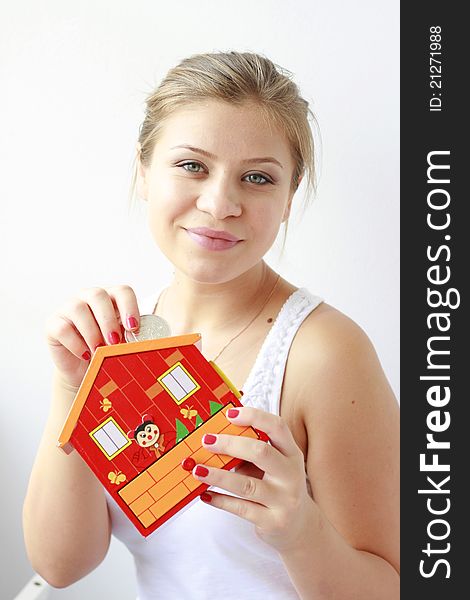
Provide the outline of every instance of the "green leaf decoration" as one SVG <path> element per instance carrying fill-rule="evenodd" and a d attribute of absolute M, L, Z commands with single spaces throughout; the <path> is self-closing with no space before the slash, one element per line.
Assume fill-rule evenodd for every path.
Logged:
<path fill-rule="evenodd" d="M 202 423 L 203 425 L 203 421 L 199 414 L 196 417 L 195 425 L 197 429 Z"/>
<path fill-rule="evenodd" d="M 218 412 L 219 410 L 223 408 L 223 404 L 213 401 L 209 401 L 210 411 L 211 416 Z"/>
<path fill-rule="evenodd" d="M 178 419 L 176 419 L 176 443 L 179 443 L 182 439 L 188 435 L 189 435 L 189 431 L 185 425 Z"/>

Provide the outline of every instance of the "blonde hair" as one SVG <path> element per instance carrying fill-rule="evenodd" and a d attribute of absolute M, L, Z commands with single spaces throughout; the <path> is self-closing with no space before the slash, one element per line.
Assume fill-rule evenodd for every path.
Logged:
<path fill-rule="evenodd" d="M 316 124 L 315 118 L 306 100 L 301 97 L 298 87 L 291 79 L 292 74 L 263 56 L 254 53 L 229 51 L 213 53 L 197 54 L 187 58 L 171 69 L 155 90 L 147 97 L 145 117 L 139 131 L 140 150 L 134 161 L 133 176 L 130 193 L 132 201 L 135 196 L 137 176 L 137 157 L 144 166 L 150 166 L 155 143 L 167 117 L 180 108 L 202 100 L 213 99 L 238 104 L 249 102 L 255 103 L 261 110 L 266 123 L 276 125 L 286 136 L 291 146 L 295 166 L 291 184 L 292 192 L 296 190 L 302 177 L 306 179 L 307 199 L 315 194 L 316 180 L 314 142 L 309 120 Z M 287 234 L 288 218 L 285 223 L 283 249 Z"/>

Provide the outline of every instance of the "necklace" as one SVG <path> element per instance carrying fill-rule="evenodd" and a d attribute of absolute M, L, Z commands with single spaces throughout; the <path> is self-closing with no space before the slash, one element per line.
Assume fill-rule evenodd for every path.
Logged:
<path fill-rule="evenodd" d="M 261 313 L 272 296 L 276 288 L 280 278 L 280 274 L 278 274 L 275 282 L 267 297 L 263 302 L 262 306 L 247 324 L 234 336 L 226 343 L 218 353 L 212 360 L 212 362 L 215 362 L 231 343 L 247 330 L 248 328 L 256 319 Z M 163 298 L 166 291 L 165 289 L 158 299 L 156 305 L 154 309 L 153 314 L 155 314 L 159 303 L 163 295 Z"/>
<path fill-rule="evenodd" d="M 269 300 L 272 296 L 274 292 L 280 277 L 279 273 L 275 282 L 269 294 L 263 303 L 260 309 L 244 328 L 233 337 L 229 341 L 219 352 L 212 361 L 215 362 L 226 348 L 246 330 L 254 321 L 261 313 Z"/>

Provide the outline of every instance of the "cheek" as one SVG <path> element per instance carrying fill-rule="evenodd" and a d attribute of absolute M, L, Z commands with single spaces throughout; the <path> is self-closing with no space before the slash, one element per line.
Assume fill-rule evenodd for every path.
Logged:
<path fill-rule="evenodd" d="M 267 208 L 266 206 L 261 206 L 250 211 L 250 217 L 249 221 L 252 225 L 252 237 L 259 242 L 260 245 L 272 244 L 275 240 L 281 224 L 283 212 L 279 206 Z"/>
<path fill-rule="evenodd" d="M 194 203 L 190 192 L 187 187 L 181 181 L 174 179 L 164 179 L 158 186 L 154 185 L 149 194 L 149 201 L 148 214 L 152 230 L 159 230 L 164 225 L 170 223 L 186 213 Z"/>

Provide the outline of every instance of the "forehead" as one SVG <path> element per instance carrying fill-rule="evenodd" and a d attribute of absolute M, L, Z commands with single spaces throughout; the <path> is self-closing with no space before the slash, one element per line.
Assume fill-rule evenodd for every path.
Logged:
<path fill-rule="evenodd" d="M 291 160 L 291 149 L 287 137 L 275 123 L 267 117 L 264 111 L 255 104 L 247 102 L 237 105 L 215 100 L 209 100 L 186 105 L 178 109 L 165 119 L 155 147 L 161 150 L 169 150 L 174 146 L 185 144 L 205 149 L 222 158 L 240 155 L 240 158 L 273 155 L 284 165 Z"/>

